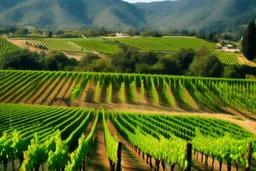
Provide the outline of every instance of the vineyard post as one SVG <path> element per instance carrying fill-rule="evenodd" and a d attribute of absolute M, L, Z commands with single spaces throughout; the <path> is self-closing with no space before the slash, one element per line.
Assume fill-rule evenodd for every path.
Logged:
<path fill-rule="evenodd" d="M 191 171 L 192 161 L 192 144 L 189 142 L 188 141 L 186 145 L 187 149 L 186 154 L 186 158 L 188 162 L 188 165 L 185 171 Z"/>
<path fill-rule="evenodd" d="M 120 141 L 118 144 L 118 154 L 117 152 L 118 157 L 117 166 L 116 170 L 119 171 L 121 171 L 121 156 L 122 144 Z"/>
<path fill-rule="evenodd" d="M 248 168 L 247 166 L 246 171 L 250 171 L 251 164 L 252 156 L 252 143 L 249 143 L 248 148 Z"/>

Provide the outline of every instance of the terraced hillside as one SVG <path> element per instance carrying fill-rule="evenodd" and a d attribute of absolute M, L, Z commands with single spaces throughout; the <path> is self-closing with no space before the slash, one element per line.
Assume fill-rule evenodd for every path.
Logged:
<path fill-rule="evenodd" d="M 139 169 L 146 170 L 151 170 L 150 167 L 158 170 L 163 167 L 167 168 L 171 167 L 182 170 L 201 167 L 208 168 L 199 163 L 198 154 L 206 154 L 205 162 L 215 157 L 217 160 L 215 164 L 232 166 L 228 163 L 236 161 L 241 169 L 247 166 L 248 161 L 253 162 L 250 166 L 253 171 L 255 168 L 255 161 L 247 157 L 248 151 L 247 145 L 252 142 L 253 147 L 252 154 L 252 158 L 256 157 L 255 145 L 255 138 L 252 133 L 233 123 L 213 118 L 186 116 L 155 114 L 138 114 L 130 112 L 106 112 L 103 110 L 51 107 L 32 105 L 0 104 L 0 145 L 4 148 L 0 148 L 0 169 L 17 170 L 25 171 L 27 170 L 43 168 L 47 170 L 57 170 L 61 169 L 69 171 L 78 170 L 95 170 L 99 169 L 106 170 L 110 170 L 110 165 L 106 165 L 106 162 L 114 163 L 114 167 L 118 168 L 119 164 L 121 168 L 127 167 L 127 162 L 131 162 L 129 170 L 134 171 Z M 193 145 L 193 151 L 196 153 L 187 153 L 188 148 L 187 141 L 191 141 Z M 119 142 L 123 142 L 123 149 L 118 154 Z M 129 156 L 120 159 L 119 154 L 123 155 L 129 152 Z M 135 158 L 141 162 L 133 167 Z M 212 143 L 209 147 L 208 138 Z M 146 164 L 145 159 L 149 165 L 146 168 Z M 131 145 L 136 151 L 132 151 Z M 223 150 L 215 150 L 218 148 Z M 21 163 L 17 162 L 19 159 Z"/>
<path fill-rule="evenodd" d="M 0 102 L 9 103 L 43 104 L 43 105 L 74 106 L 113 109 L 138 110 L 169 111 L 190 112 L 192 111 L 197 112 L 224 113 L 228 111 L 234 110 L 250 117 L 255 117 L 256 81 L 252 80 L 232 79 L 205 78 L 195 77 L 188 77 L 157 75 L 133 74 L 101 73 L 64 72 L 32 71 L 0 71 Z"/>
<path fill-rule="evenodd" d="M 14 51 L 14 50 L 18 50 L 20 48 L 16 46 L 9 42 L 4 38 L 1 38 L 0 36 L 0 53 Z"/>

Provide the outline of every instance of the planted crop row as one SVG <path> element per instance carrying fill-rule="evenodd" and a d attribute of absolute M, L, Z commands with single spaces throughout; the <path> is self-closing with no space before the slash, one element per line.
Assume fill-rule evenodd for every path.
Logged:
<path fill-rule="evenodd" d="M 226 107 L 231 107 L 243 111 L 256 112 L 256 103 L 254 103 L 256 95 L 256 80 L 212 78 L 156 75 L 134 74 L 100 73 L 84 73 L 60 72 L 38 71 L 0 71 L 3 76 L 0 79 L 3 84 L 0 87 L 1 102 L 21 103 L 52 104 L 56 101 L 63 102 L 69 106 L 73 100 L 84 101 L 89 103 L 93 102 L 120 103 L 130 103 L 135 105 L 139 102 L 148 103 L 156 106 L 161 105 L 171 107 L 177 106 L 186 110 L 191 109 L 196 110 L 200 109 L 203 110 L 208 108 L 213 111 L 218 110 L 225 110 Z M 87 82 L 90 82 L 89 90 L 86 90 Z M 115 98 L 119 100 L 111 101 Z M 72 99 L 70 98 L 72 93 Z"/>
<path fill-rule="evenodd" d="M 7 52 L 9 52 L 14 51 L 19 49 L 20 48 L 16 46 L 9 42 L 4 38 L 0 38 L 0 53 Z"/>
<path fill-rule="evenodd" d="M 215 54 L 215 55 L 222 63 L 230 65 L 236 65 L 240 64 L 238 62 L 238 55 L 233 53 L 228 53 L 218 52 L 216 53 Z"/>

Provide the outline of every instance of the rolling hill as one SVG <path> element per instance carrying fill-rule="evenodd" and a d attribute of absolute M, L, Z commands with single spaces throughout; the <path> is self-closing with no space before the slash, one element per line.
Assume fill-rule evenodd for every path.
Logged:
<path fill-rule="evenodd" d="M 45 29 L 75 29 L 89 26 L 98 27 L 103 27 L 116 30 L 123 30 L 131 28 L 143 28 L 167 30 L 170 29 L 193 29 L 197 30 L 201 29 L 208 30 L 215 30 L 220 32 L 237 30 L 249 22 L 252 18 L 256 16 L 256 0 L 184 0 L 159 2 L 130 4 L 121 0 L 9 0 L 9 1 L 0 1 L 0 26 L 4 26 L 10 24 L 15 24 L 25 26 L 38 26 Z"/>

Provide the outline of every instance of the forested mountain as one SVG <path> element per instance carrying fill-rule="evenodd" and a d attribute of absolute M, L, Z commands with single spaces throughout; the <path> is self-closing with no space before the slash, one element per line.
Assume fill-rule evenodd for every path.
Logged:
<path fill-rule="evenodd" d="M 256 16 L 256 0 L 188 0 L 170 1 L 147 3 L 141 3 L 131 4 L 118 0 L 11 0 L 5 1 L 5 0 L 0 2 L 0 26 L 4 26 L 10 24 L 15 24 L 25 26 L 38 26 L 47 29 L 71 29 L 80 28 L 84 26 L 103 27 L 110 29 L 121 30 L 132 28 L 141 28 L 167 30 L 170 29 L 184 29 L 197 30 L 201 29 L 208 30 L 215 30 L 220 32 L 237 30 L 247 23 L 254 17 Z"/>
<path fill-rule="evenodd" d="M 180 0 L 178 1 L 171 1 L 147 3 L 140 3 L 136 4 L 137 7 L 144 10 L 146 24 L 154 28 L 169 29 L 169 28 L 176 29 L 199 29 L 219 31 L 233 31 L 245 24 L 246 24 L 256 16 L 256 0 Z"/>
<path fill-rule="evenodd" d="M 44 28 L 65 29 L 69 29 L 78 28 L 86 25 L 102 27 L 103 26 L 107 28 L 114 29 L 118 28 L 123 29 L 134 27 L 139 27 L 145 24 L 144 17 L 143 13 L 138 10 L 136 6 L 119 0 L 13 0 L 9 1 L 8 2 L 0 1 L 0 25 L 14 24 L 26 26 L 27 25 L 34 26 L 38 26 Z"/>

